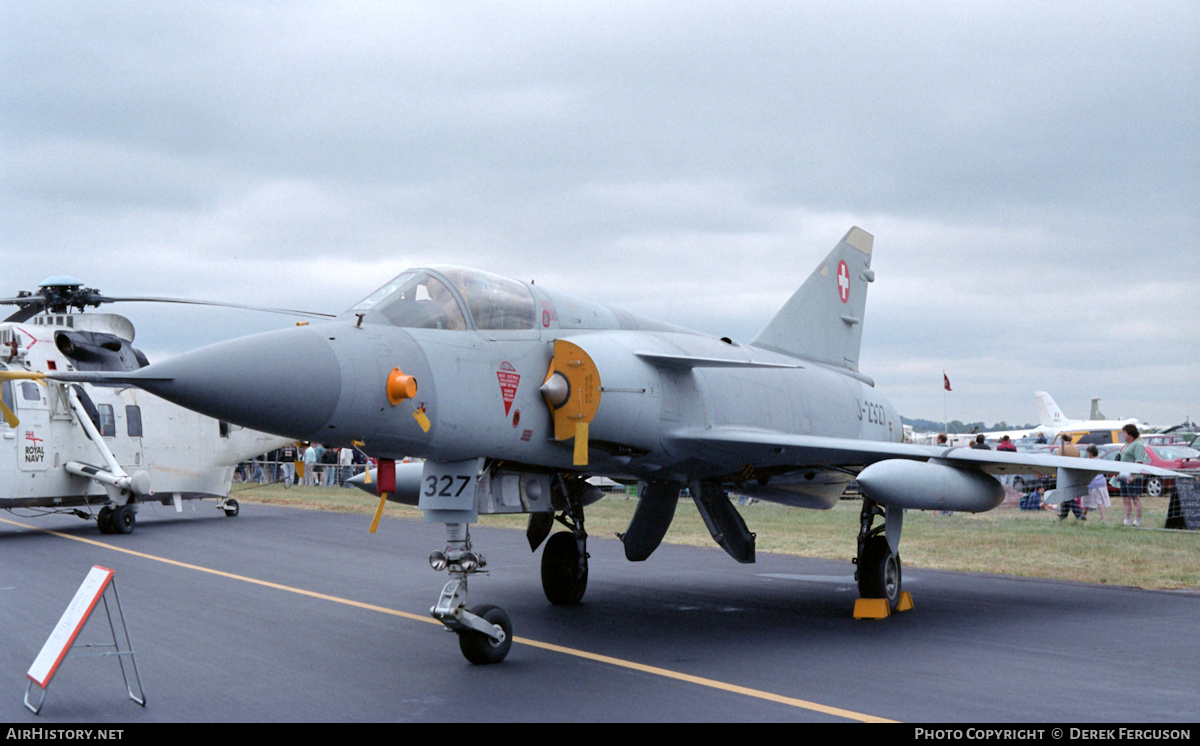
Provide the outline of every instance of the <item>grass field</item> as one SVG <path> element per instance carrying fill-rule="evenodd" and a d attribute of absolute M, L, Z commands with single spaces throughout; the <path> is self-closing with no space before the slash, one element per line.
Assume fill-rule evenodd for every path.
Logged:
<path fill-rule="evenodd" d="M 901 554 L 905 566 L 996 573 L 1158 589 L 1183 589 L 1200 592 L 1200 532 L 1159 530 L 1166 517 L 1167 498 L 1145 498 L 1142 529 L 1122 526 L 1123 512 L 1118 499 L 1109 509 L 1105 522 L 1093 513 L 1086 522 L 1070 517 L 1060 522 L 1054 512 L 1023 512 L 1008 507 L 977 515 L 958 513 L 950 516 L 912 511 L 905 516 Z M 761 502 L 739 508 L 751 530 L 757 533 L 757 550 L 850 561 L 854 554 L 861 502 L 845 499 L 830 511 L 799 510 Z M 244 504 L 256 502 L 363 514 L 365 531 L 378 501 L 358 489 L 234 485 L 235 497 Z M 626 529 L 637 502 L 617 493 L 586 508 L 586 528 L 591 536 L 610 536 Z M 666 542 L 689 545 L 716 546 L 690 500 L 681 499 Z M 480 516 L 481 525 L 525 529 L 527 515 Z M 387 503 L 386 516 L 420 521 L 419 509 Z"/>

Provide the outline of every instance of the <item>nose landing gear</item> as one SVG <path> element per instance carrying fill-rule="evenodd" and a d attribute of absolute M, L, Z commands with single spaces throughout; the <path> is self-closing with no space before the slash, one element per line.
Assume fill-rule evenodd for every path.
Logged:
<path fill-rule="evenodd" d="M 452 578 L 444 587 L 436 605 L 430 609 L 431 615 L 442 623 L 447 630 L 458 634 L 461 651 L 470 663 L 482 665 L 498 663 L 506 657 L 512 645 L 512 625 L 507 613 L 493 605 L 482 605 L 467 609 L 468 577 L 486 568 L 486 558 L 472 550 L 466 524 L 447 524 L 447 546 L 445 552 L 434 552 L 430 557 L 431 567 L 436 570 L 448 570 Z"/>

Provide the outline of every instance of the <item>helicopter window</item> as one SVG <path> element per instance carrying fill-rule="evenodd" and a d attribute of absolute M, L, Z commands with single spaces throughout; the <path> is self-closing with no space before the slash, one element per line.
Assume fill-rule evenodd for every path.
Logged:
<path fill-rule="evenodd" d="M 41 402 L 41 396 L 38 385 L 30 381 L 26 381 L 21 383 L 22 398 L 26 401 L 30 401 Z"/>
<path fill-rule="evenodd" d="M 11 381 L 5 381 L 0 384 L 0 399 L 9 410 L 12 410 L 14 406 L 14 393 Z M 7 425 L 7 420 L 0 419 L 0 425 Z"/>
<path fill-rule="evenodd" d="M 143 433 L 140 412 L 140 407 L 135 405 L 127 405 L 125 408 L 126 415 L 127 431 L 129 437 L 142 437 Z"/>
<path fill-rule="evenodd" d="M 441 268 L 437 270 L 452 283 L 466 301 L 476 328 L 483 330 L 513 330 L 534 329 L 536 315 L 534 298 L 528 288 L 520 282 L 486 272 L 457 268 Z"/>
<path fill-rule="evenodd" d="M 98 407 L 99 422 L 98 429 L 102 436 L 110 437 L 114 437 L 116 432 L 114 411 L 112 406 L 107 404 L 100 404 Z"/>
<path fill-rule="evenodd" d="M 399 327 L 462 330 L 467 328 L 465 317 L 459 304 L 449 289 L 442 281 L 426 272 L 411 272 L 403 274 L 356 305 L 352 310 L 361 311 L 372 310 L 381 314 L 392 324 Z"/>

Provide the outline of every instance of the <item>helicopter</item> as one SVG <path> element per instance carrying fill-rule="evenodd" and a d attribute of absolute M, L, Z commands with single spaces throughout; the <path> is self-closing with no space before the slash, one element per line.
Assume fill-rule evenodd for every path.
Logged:
<path fill-rule="evenodd" d="M 0 369 L 7 377 L 0 385 L 0 508 L 28 516 L 65 512 L 95 522 L 102 534 L 132 533 L 140 505 L 153 501 L 182 512 L 182 501 L 216 497 L 218 509 L 231 518 L 239 514 L 239 504 L 229 495 L 234 471 L 239 463 L 287 444 L 289 439 L 234 425 L 186 409 L 128 385 L 32 381 L 40 373 L 80 371 L 130 372 L 149 365 L 146 356 L 132 345 L 136 332 L 130 319 L 114 313 L 84 312 L 114 302 L 182 303 L 265 311 L 321 318 L 323 314 L 176 298 L 107 296 L 71 276 L 59 275 L 44 280 L 37 291 L 0 299 L 0 305 L 14 305 L 19 308 L 0 323 Z"/>

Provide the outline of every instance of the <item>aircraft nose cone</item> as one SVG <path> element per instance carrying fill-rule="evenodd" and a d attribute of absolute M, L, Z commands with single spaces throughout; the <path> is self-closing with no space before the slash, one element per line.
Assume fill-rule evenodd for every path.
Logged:
<path fill-rule="evenodd" d="M 342 373 L 335 352 L 316 327 L 295 327 L 246 337 L 205 347 L 143 368 L 131 377 L 146 376 L 139 386 L 167 400 L 209 416 L 242 426 L 300 440 L 314 439 L 335 413 L 342 390 Z"/>

